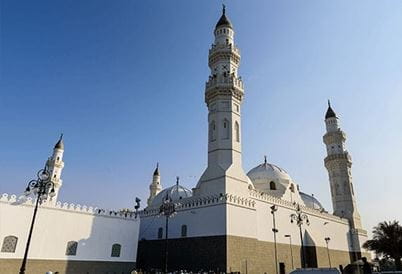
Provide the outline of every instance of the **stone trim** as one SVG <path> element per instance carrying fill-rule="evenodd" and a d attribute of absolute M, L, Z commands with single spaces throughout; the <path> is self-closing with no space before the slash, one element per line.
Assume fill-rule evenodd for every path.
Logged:
<path fill-rule="evenodd" d="M 45 201 L 39 207 L 44 208 L 51 210 L 55 210 L 88 215 L 100 216 L 108 218 L 116 218 L 134 221 L 137 221 L 134 212 L 124 213 L 113 210 L 107 209 L 103 209 L 96 207 L 89 206 L 71 203 L 62 203 L 58 201 L 54 204 L 53 202 Z M 15 195 L 10 195 L 4 192 L 0 197 L 0 203 L 12 205 L 17 206 L 35 207 L 35 200 L 30 197 L 26 198 L 23 196 L 18 197 Z"/>

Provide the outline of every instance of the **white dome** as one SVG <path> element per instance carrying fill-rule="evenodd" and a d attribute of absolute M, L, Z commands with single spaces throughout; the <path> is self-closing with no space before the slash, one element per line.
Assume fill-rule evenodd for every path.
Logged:
<path fill-rule="evenodd" d="M 155 207 L 161 205 L 166 198 L 167 197 L 173 201 L 177 201 L 182 199 L 187 198 L 192 196 L 192 191 L 178 184 L 175 185 L 170 187 L 162 190 L 162 191 L 158 193 L 152 201 L 150 207 Z"/>
<path fill-rule="evenodd" d="M 251 180 L 254 183 L 252 184 L 259 183 L 262 181 L 266 182 L 275 181 L 279 179 L 282 180 L 287 180 L 292 181 L 292 180 L 288 173 L 283 169 L 273 164 L 267 163 L 265 160 L 265 162 L 250 170 L 247 174 L 247 175 Z"/>
<path fill-rule="evenodd" d="M 302 192 L 299 192 L 301 198 L 307 207 L 314 209 L 322 210 L 324 209 L 320 202 L 313 196 Z"/>

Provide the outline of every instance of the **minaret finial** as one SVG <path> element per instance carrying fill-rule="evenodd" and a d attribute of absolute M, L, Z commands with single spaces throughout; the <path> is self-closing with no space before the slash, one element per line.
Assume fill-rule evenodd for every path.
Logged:
<path fill-rule="evenodd" d="M 328 107 L 331 107 L 330 100 L 328 98 Z"/>
<path fill-rule="evenodd" d="M 222 14 L 225 15 L 225 12 L 226 8 L 225 4 L 222 4 Z"/>

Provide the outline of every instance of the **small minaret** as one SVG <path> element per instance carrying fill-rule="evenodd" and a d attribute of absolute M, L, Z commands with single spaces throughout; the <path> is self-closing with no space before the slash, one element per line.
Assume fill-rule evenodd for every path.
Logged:
<path fill-rule="evenodd" d="M 57 201 L 59 191 L 62 185 L 62 183 L 61 174 L 64 167 L 63 156 L 64 151 L 63 134 L 61 134 L 61 135 L 53 150 L 53 154 L 47 161 L 47 167 L 48 167 L 51 180 L 53 182 L 55 191 L 55 196 L 50 200 L 52 203 L 56 203 Z"/>
<path fill-rule="evenodd" d="M 150 191 L 150 195 L 147 201 L 147 205 L 150 206 L 153 200 L 158 193 L 162 190 L 162 186 L 161 186 L 159 169 L 159 165 L 158 162 L 155 170 L 153 174 L 153 178 L 152 182 L 149 187 Z"/>
<path fill-rule="evenodd" d="M 327 151 L 327 156 L 324 161 L 328 171 L 330 184 L 334 215 L 341 217 L 346 218 L 350 221 L 352 228 L 358 229 L 362 228 L 360 217 L 357 207 L 355 195 L 353 187 L 351 171 L 352 162 L 349 154 L 345 148 L 346 135 L 339 127 L 338 119 L 328 100 L 328 109 L 325 116 L 326 130 L 327 131 L 323 138 Z"/>

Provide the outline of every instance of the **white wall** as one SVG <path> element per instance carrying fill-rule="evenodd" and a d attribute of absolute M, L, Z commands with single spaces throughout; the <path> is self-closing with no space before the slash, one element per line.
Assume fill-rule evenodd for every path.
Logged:
<path fill-rule="evenodd" d="M 181 225 L 187 225 L 187 237 L 195 237 L 210 236 L 225 235 L 226 229 L 225 204 L 215 204 L 208 206 L 191 208 L 185 209 L 187 208 L 180 209 L 174 217 L 169 218 L 169 238 L 181 238 Z M 163 227 L 163 240 L 165 237 L 165 223 L 166 219 L 165 217 L 152 214 L 153 215 L 143 216 L 141 218 L 141 226 L 139 239 L 144 239 L 151 240 L 158 239 L 158 231 L 159 227 Z"/>
<path fill-rule="evenodd" d="M 59 203 L 56 205 L 45 205 L 39 208 L 31 242 L 29 253 L 29 258 L 34 259 L 75 260 L 90 260 L 113 261 L 135 262 L 136 258 L 139 227 L 139 218 L 119 216 L 110 216 L 108 211 L 97 215 L 95 209 Z M 0 258 L 21 258 L 23 257 L 33 212 L 33 201 L 27 201 L 23 203 L 10 196 L 4 194 L 0 198 L 0 245 L 2 245 L 4 237 L 11 235 L 18 237 L 17 247 L 15 253 L 10 253 L 0 252 Z M 65 256 L 66 246 L 68 241 L 78 241 L 77 256 Z M 111 257 L 111 251 L 113 243 L 117 243 L 121 245 L 121 257 Z"/>

